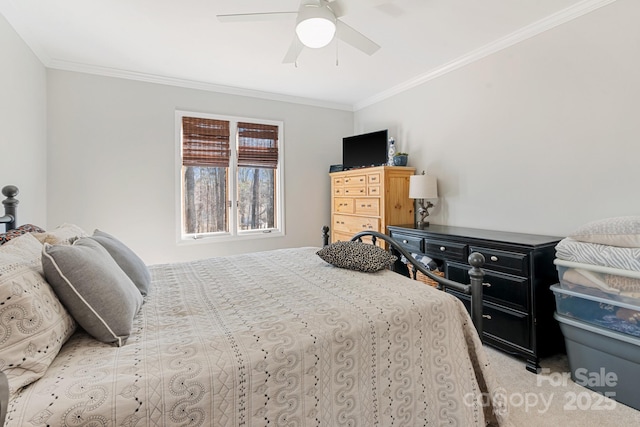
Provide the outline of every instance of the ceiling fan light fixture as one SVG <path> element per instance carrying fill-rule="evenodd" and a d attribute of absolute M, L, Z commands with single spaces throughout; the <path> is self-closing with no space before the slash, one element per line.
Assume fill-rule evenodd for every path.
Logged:
<path fill-rule="evenodd" d="M 300 10 L 296 27 L 296 33 L 301 42 L 306 46 L 312 48 L 320 48 L 329 44 L 333 38 L 336 31 L 335 16 L 328 8 L 321 6 L 309 5 L 305 5 Z"/>

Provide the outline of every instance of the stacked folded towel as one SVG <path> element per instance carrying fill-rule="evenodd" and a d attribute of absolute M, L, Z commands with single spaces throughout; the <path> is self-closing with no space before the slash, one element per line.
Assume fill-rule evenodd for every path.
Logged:
<path fill-rule="evenodd" d="M 587 223 L 558 243 L 556 250 L 557 264 L 562 287 L 586 294 L 609 299 L 613 301 L 621 301 L 640 306 L 640 216 L 626 216 L 606 219 Z M 638 310 L 617 309 L 617 305 L 612 308 L 620 319 L 635 323 L 640 323 Z"/>

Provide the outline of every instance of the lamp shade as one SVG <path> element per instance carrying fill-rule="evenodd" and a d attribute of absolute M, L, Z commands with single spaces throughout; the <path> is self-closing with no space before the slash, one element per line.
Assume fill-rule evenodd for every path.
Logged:
<path fill-rule="evenodd" d="M 429 199 L 438 198 L 437 185 L 437 180 L 435 176 L 422 174 L 423 175 L 416 175 L 410 176 L 409 194 L 409 198 L 416 199 Z"/>
<path fill-rule="evenodd" d="M 335 16 L 329 9 L 323 6 L 313 5 L 303 5 L 300 10 L 298 16 L 298 21 L 296 27 L 296 33 L 301 42 L 306 46 L 312 48 L 320 48 L 325 46 L 330 43 L 334 36 L 336 31 Z"/>

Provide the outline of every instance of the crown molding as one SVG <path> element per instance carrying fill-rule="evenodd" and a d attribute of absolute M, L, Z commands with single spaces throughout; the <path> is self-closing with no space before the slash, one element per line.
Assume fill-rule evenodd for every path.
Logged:
<path fill-rule="evenodd" d="M 616 1 L 617 0 L 584 0 L 545 18 L 535 22 L 493 42 L 485 45 L 428 72 L 354 104 L 353 111 L 357 111 L 371 105 L 425 83 L 436 78 L 486 57 L 497 52 L 533 37 L 586 14 Z"/>
<path fill-rule="evenodd" d="M 146 82 L 248 97 L 348 111 L 356 111 L 406 91 L 493 54 L 593 11 L 616 1 L 617 0 L 584 0 L 466 54 L 432 70 L 384 91 L 351 105 L 256 90 L 213 84 L 197 81 L 160 76 L 137 72 L 57 60 L 50 58 L 32 36 L 26 30 L 27 26 L 22 22 L 9 3 L 3 5 L 2 12 L 11 23 L 42 64 L 47 68 L 141 81 Z"/>
<path fill-rule="evenodd" d="M 204 82 L 161 76 L 145 73 L 131 71 L 56 60 L 50 60 L 48 64 L 44 64 L 48 68 L 53 69 L 91 74 L 102 76 L 119 78 L 145 82 L 213 92 L 276 101 L 300 104 L 317 107 L 349 111 L 353 111 L 352 105 L 345 104 L 275 93 L 214 84 Z"/>

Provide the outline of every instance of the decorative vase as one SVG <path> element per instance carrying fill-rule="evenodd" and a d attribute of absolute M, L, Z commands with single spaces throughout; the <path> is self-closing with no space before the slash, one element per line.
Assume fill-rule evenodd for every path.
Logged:
<path fill-rule="evenodd" d="M 405 166 L 407 165 L 408 157 L 407 155 L 397 155 L 393 157 L 393 164 L 396 166 Z"/>
<path fill-rule="evenodd" d="M 395 142 L 394 138 L 389 138 L 388 143 L 388 165 L 392 167 L 395 163 L 394 162 L 394 156 L 396 152 Z"/>

